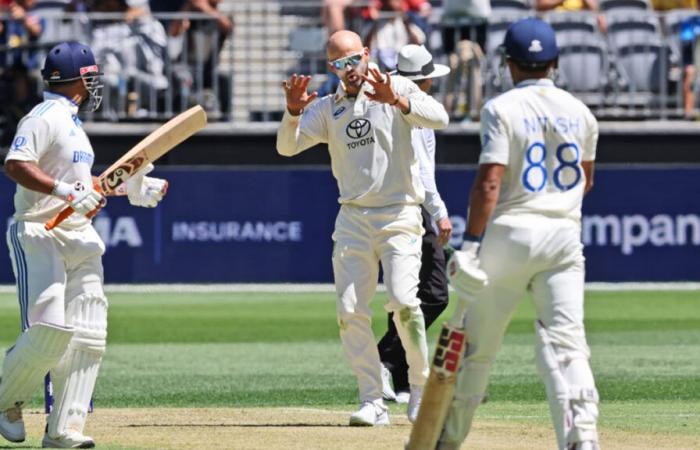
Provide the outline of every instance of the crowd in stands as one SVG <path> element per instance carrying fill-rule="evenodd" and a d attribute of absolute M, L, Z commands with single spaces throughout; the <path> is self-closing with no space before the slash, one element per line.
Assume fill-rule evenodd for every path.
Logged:
<path fill-rule="evenodd" d="M 166 109 L 163 93 L 169 87 L 175 98 L 170 103 L 178 110 L 196 100 L 186 97 L 192 91 L 204 92 L 205 98 L 195 99 L 217 113 L 213 118 L 228 119 L 231 109 L 231 81 L 216 71 L 219 54 L 226 38 L 233 32 L 234 25 L 228 16 L 219 12 L 219 0 L 0 0 L 0 147 L 9 144 L 18 120 L 36 104 L 41 81 L 39 73 L 45 51 L 61 40 L 75 39 L 90 43 L 104 73 L 105 90 L 104 117 L 137 119 L 147 111 Z M 156 20 L 152 13 L 170 13 L 183 12 L 196 13 L 190 18 Z M 140 109 L 148 102 L 157 102 L 156 106 Z"/>
<path fill-rule="evenodd" d="M 654 108 L 693 120 L 697 119 L 697 72 L 696 42 L 700 33 L 700 13 L 697 0 L 448 0 L 430 2 L 426 0 L 323 0 L 322 15 L 328 33 L 347 27 L 361 34 L 378 64 L 388 70 L 395 68 L 397 51 L 405 44 L 426 44 L 434 54 L 443 56 L 453 70 L 443 89 L 446 105 L 453 116 L 476 120 L 482 100 L 509 87 L 510 82 L 500 69 L 501 61 L 499 46 L 509 24 L 527 15 L 538 15 L 553 24 L 562 48 L 557 82 L 578 95 L 591 106 L 603 108 L 622 105 L 634 109 Z M 334 87 L 325 86 L 324 92 Z"/>

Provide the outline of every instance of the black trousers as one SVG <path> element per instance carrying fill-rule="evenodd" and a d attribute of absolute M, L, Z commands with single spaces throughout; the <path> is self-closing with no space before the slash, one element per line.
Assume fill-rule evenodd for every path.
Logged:
<path fill-rule="evenodd" d="M 419 277 L 418 297 L 421 301 L 421 308 L 424 315 L 426 329 L 430 326 L 448 305 L 448 284 L 446 272 L 446 263 L 444 249 L 438 244 L 436 231 L 433 226 L 431 218 L 425 209 L 422 207 L 423 225 L 426 231 L 423 237 L 422 248 L 422 261 Z M 409 391 L 408 368 L 404 350 L 402 346 L 393 321 L 393 314 L 388 314 L 388 330 L 378 343 L 378 349 L 381 361 L 392 374 L 395 393 Z"/>

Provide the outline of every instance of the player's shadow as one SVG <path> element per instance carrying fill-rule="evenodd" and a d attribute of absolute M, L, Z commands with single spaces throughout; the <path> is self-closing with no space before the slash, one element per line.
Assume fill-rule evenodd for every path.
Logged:
<path fill-rule="evenodd" d="M 123 428 L 169 428 L 173 427 L 182 428 L 186 427 L 191 428 L 275 428 L 285 428 L 308 427 L 312 428 L 316 427 L 320 428 L 333 427 L 349 427 L 346 425 L 336 423 L 320 424 L 298 423 L 272 424 L 248 423 L 241 423 L 239 424 L 132 424 L 120 426 Z M 14 449 L 18 447 L 10 447 Z"/>

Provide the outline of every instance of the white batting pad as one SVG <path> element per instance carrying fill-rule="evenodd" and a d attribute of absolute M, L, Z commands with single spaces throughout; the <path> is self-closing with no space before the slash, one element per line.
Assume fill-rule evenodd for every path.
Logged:
<path fill-rule="evenodd" d="M 537 367 L 545 386 L 559 449 L 566 450 L 573 443 L 598 440 L 596 425 L 598 414 L 598 393 L 594 385 L 588 361 L 589 351 L 584 341 L 579 343 L 580 349 L 571 349 L 571 344 L 581 340 L 574 338 L 559 337 L 559 333 L 550 333 L 539 321 L 535 321 L 536 341 L 535 347 Z"/>
<path fill-rule="evenodd" d="M 55 403 L 48 420 L 48 436 L 55 437 L 70 431 L 82 433 L 84 428 L 90 403 L 102 357 L 105 351 L 107 327 L 107 298 L 92 294 L 82 294 L 69 302 L 66 313 L 67 321 L 71 321 L 75 328 L 75 333 L 66 353 L 51 373 L 54 386 Z"/>
<path fill-rule="evenodd" d="M 51 367 L 55 366 L 64 354 L 73 334 L 73 327 L 64 327 L 56 325 L 38 322 L 21 334 L 15 345 L 6 355 L 3 365 L 3 375 L 0 384 L 0 411 L 25 403 L 42 383 L 44 377 Z"/>

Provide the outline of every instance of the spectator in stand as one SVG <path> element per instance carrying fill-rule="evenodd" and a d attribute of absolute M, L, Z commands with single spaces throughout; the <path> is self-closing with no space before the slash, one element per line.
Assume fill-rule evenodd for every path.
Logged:
<path fill-rule="evenodd" d="M 321 13 L 323 22 L 327 29 L 329 36 L 337 31 L 346 29 L 345 18 L 347 7 L 352 4 L 353 0 L 324 0 Z"/>
<path fill-rule="evenodd" d="M 680 41 L 681 63 L 683 67 L 683 95 L 684 117 L 689 120 L 694 120 L 698 117 L 695 108 L 696 101 L 694 89 L 697 78 L 696 64 L 698 60 L 697 52 L 699 51 L 698 46 L 700 43 L 700 16 L 692 16 L 687 19 L 681 24 L 680 35 Z"/>
<path fill-rule="evenodd" d="M 682 87 L 683 95 L 684 117 L 689 120 L 695 120 L 697 117 L 695 110 L 695 98 L 694 87 L 697 75 L 695 64 L 697 60 L 695 54 L 700 34 L 700 17 L 695 16 L 687 18 L 682 24 L 680 31 L 680 51 L 683 81 Z M 675 9 L 689 9 L 698 10 L 698 0 L 651 0 L 651 4 L 655 11 L 663 12 Z"/>
<path fill-rule="evenodd" d="M 37 80 L 32 76 L 27 68 L 21 64 L 17 64 L 11 67 L 6 68 L 0 77 L 0 148 L 8 148 L 14 136 L 19 121 L 41 100 L 37 93 Z"/>
<path fill-rule="evenodd" d="M 0 24 L 0 45 L 8 47 L 15 50 L 0 53 L 0 65 L 9 67 L 21 64 L 30 69 L 39 69 L 40 62 L 35 52 L 25 47 L 38 41 L 45 27 L 45 21 L 31 11 L 37 0 L 13 0 L 15 1 L 3 2 L 0 6 L 2 17 Z"/>
<path fill-rule="evenodd" d="M 560 11 L 584 11 L 586 10 L 596 12 L 600 11 L 599 5 L 597 0 L 535 0 L 534 7 L 537 11 L 549 11 L 553 10 Z M 604 15 L 598 13 L 597 17 L 598 27 L 602 34 L 607 32 L 607 23 Z"/>
<path fill-rule="evenodd" d="M 396 67 L 398 60 L 398 51 L 407 44 L 423 45 L 426 40 L 426 35 L 416 23 L 412 20 L 410 15 L 404 10 L 403 0 L 381 0 L 381 5 L 373 21 L 368 24 L 367 30 L 364 34 L 364 45 L 370 49 L 372 58 L 376 61 L 382 70 L 392 70 Z"/>
<path fill-rule="evenodd" d="M 442 38 L 443 48 L 448 57 L 451 72 L 446 82 L 446 89 L 445 106 L 451 117 L 469 120 L 476 120 L 482 103 L 482 84 L 481 75 L 485 60 L 484 52 L 486 41 L 488 18 L 492 12 L 489 0 L 444 0 L 443 4 L 442 27 Z"/>
<path fill-rule="evenodd" d="M 150 99 L 150 89 L 162 90 L 168 87 L 168 81 L 165 75 L 165 65 L 167 38 L 163 25 L 151 16 L 147 0 L 92 0 L 86 3 L 89 12 L 108 13 L 120 13 L 119 18 L 110 20 L 98 20 L 93 23 L 92 38 L 92 49 L 103 70 L 105 84 L 108 88 L 105 92 L 113 101 L 105 100 L 104 114 L 118 116 L 125 113 L 131 117 L 138 117 L 145 112 L 141 107 L 146 106 L 140 99 Z M 115 109 L 126 103 L 129 103 L 126 111 Z M 116 97 L 125 95 L 128 101 L 117 101 Z M 151 109 L 155 109 L 155 105 L 148 105 Z"/>
<path fill-rule="evenodd" d="M 196 88 L 204 88 L 203 106 L 209 111 L 221 111 L 221 120 L 229 120 L 231 112 L 231 78 L 226 74 L 218 73 L 217 69 L 220 53 L 227 37 L 233 33 L 234 25 L 230 17 L 222 13 L 217 9 L 222 0 L 187 0 L 184 4 L 182 11 L 203 13 L 209 16 L 209 20 L 173 20 L 169 27 L 169 35 L 173 37 L 184 36 L 187 47 L 187 65 L 192 79 L 190 83 Z M 179 55 L 171 53 L 171 58 L 176 60 Z"/>
<path fill-rule="evenodd" d="M 427 35 L 429 32 L 429 27 L 428 20 L 432 11 L 432 5 L 426 0 L 401 0 L 401 10 L 408 16 L 411 21 L 421 28 L 422 31 Z M 368 8 L 367 15 L 371 20 L 378 20 L 382 10 L 385 6 L 383 0 L 372 0 Z"/>

